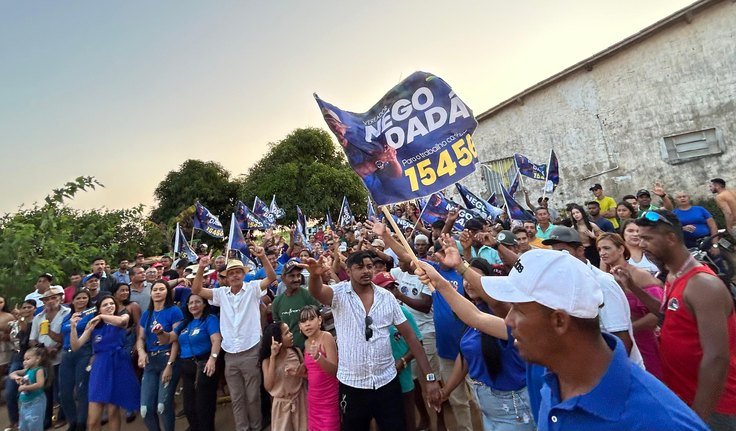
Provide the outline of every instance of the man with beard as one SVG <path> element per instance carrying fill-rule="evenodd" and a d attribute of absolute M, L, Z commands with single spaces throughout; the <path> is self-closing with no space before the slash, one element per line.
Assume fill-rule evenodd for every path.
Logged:
<path fill-rule="evenodd" d="M 299 329 L 299 312 L 304 306 L 313 305 L 319 308 L 321 305 L 309 292 L 303 285 L 304 279 L 298 259 L 291 259 L 284 265 L 282 273 L 282 281 L 286 287 L 286 291 L 276 296 L 273 301 L 272 308 L 272 314 L 274 321 L 281 321 L 287 324 L 293 335 L 293 342 L 295 346 L 304 351 L 304 336 Z"/>

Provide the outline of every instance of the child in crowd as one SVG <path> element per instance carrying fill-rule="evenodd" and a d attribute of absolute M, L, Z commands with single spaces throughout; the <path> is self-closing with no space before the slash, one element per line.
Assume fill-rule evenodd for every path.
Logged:
<path fill-rule="evenodd" d="M 27 350 L 24 356 L 23 364 L 24 368 L 11 373 L 10 378 L 14 379 L 18 385 L 20 410 L 20 431 L 43 431 L 46 403 L 45 387 L 48 379 L 47 371 L 49 368 L 47 361 L 45 349 L 38 347 L 34 347 Z"/>

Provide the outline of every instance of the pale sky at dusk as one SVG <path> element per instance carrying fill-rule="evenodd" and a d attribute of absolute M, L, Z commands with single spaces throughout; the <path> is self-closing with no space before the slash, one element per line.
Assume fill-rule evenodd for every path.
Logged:
<path fill-rule="evenodd" d="M 52 189 L 80 175 L 94 175 L 107 188 L 78 195 L 72 205 L 78 208 L 121 208 L 153 203 L 153 190 L 166 174 L 189 158 L 218 161 L 236 176 L 244 172 L 266 152 L 267 143 L 279 140 L 295 128 L 311 126 L 327 128 L 312 97 L 313 92 L 343 109 L 364 113 L 399 80 L 420 69 L 442 77 L 476 114 L 690 4 L 690 0 L 621 0 L 616 2 L 566 1 L 449 1 L 419 0 L 392 2 L 212 1 L 161 1 L 151 2 L 4 2 L 0 7 L 0 168 L 4 180 L 0 193 L 0 212 L 14 211 L 20 204 L 40 201 Z"/>

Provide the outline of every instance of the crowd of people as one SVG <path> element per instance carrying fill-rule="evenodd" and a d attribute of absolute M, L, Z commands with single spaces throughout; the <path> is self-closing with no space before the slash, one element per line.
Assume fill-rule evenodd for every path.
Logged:
<path fill-rule="evenodd" d="M 410 221 L 401 234 L 392 230 L 392 220 L 368 220 L 335 229 L 318 229 L 304 240 L 292 230 L 287 239 L 269 230 L 252 243 L 248 257 L 232 253 L 215 256 L 204 246 L 197 248 L 197 262 L 171 255 L 151 259 L 140 254 L 111 268 L 104 257 L 94 258 L 88 271 L 40 275 L 32 291 L 17 305 L 0 296 L 0 360 L 6 371 L 4 397 L 10 422 L 6 431 L 68 427 L 70 431 L 116 429 L 140 416 L 149 431 L 174 431 L 178 412 L 186 418 L 189 431 L 214 430 L 218 399 L 229 398 L 236 431 L 269 429 L 286 431 L 383 430 L 472 430 L 546 430 L 551 429 L 736 430 L 736 320 L 733 295 L 713 269 L 694 259 L 688 249 L 719 230 L 707 209 L 692 205 L 688 194 L 679 190 L 670 197 L 661 184 L 615 200 L 595 183 L 590 202 L 568 204 L 559 214 L 548 199 L 526 200 L 534 219 L 526 221 L 471 219 L 462 232 L 453 232 L 457 210 L 430 225 L 421 222 L 416 206 L 400 205 L 393 209 L 393 218 Z M 720 178 L 710 182 L 730 233 L 735 233 L 736 196 Z M 716 244 L 709 252 L 725 260 Z M 60 279 L 68 280 L 67 288 L 54 284 Z M 400 234 L 409 242 L 410 250 L 402 246 Z"/>

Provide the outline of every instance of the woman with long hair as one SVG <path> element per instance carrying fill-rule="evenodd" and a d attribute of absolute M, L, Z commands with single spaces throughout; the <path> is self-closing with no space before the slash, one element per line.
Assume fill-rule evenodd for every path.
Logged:
<path fill-rule="evenodd" d="M 30 335 L 32 320 L 36 310 L 36 302 L 34 299 L 24 300 L 19 309 L 17 319 L 9 322 L 9 336 L 13 346 L 14 352 L 10 362 L 8 372 L 9 374 L 23 368 L 23 360 L 25 353 L 29 347 Z M 18 386 L 15 380 L 8 378 L 5 383 L 5 398 L 11 430 L 16 429 L 19 421 Z"/>
<path fill-rule="evenodd" d="M 570 210 L 572 222 L 572 227 L 578 231 L 585 253 L 586 258 L 590 261 L 591 265 L 598 267 L 600 264 L 600 259 L 595 244 L 595 239 L 603 232 L 596 224 L 591 222 L 585 210 L 579 204 L 570 204 Z"/>
<path fill-rule="evenodd" d="M 509 327 L 506 339 L 500 339 L 469 326 L 460 340 L 460 353 L 457 357 L 451 374 L 442 390 L 443 400 L 447 399 L 449 395 L 464 379 L 468 374 L 471 390 L 481 410 L 484 430 L 536 430 L 535 423 L 530 408 L 530 403 L 526 385 L 526 364 L 520 357 Z M 508 310 L 506 304 L 493 300 L 481 289 L 476 289 L 468 283 L 464 283 L 465 291 L 469 300 L 473 301 L 482 312 L 503 317 Z M 482 259 L 476 258 L 471 261 L 468 270 L 477 272 L 481 276 L 492 276 L 492 266 Z"/>
<path fill-rule="evenodd" d="M 619 226 L 619 230 L 621 225 L 625 220 L 634 219 L 636 218 L 637 211 L 632 204 L 626 201 L 622 201 L 617 204 L 616 211 L 616 216 Z"/>
<path fill-rule="evenodd" d="M 141 387 L 141 405 L 140 412 L 149 431 L 159 431 L 161 427 L 159 421 L 160 416 L 165 431 L 174 431 L 175 422 L 174 401 L 174 395 L 179 376 L 179 365 L 176 359 L 179 351 L 179 343 L 172 338 L 171 334 L 184 318 L 181 309 L 174 304 L 172 290 L 168 283 L 163 280 L 156 280 L 151 287 L 151 301 L 148 308 L 143 314 L 139 323 L 138 334 L 136 346 L 139 367 L 144 369 Z"/>
<path fill-rule="evenodd" d="M 71 312 L 65 317 L 61 327 L 61 333 L 63 337 L 61 362 L 59 369 L 59 393 L 60 403 L 69 426 L 69 430 L 81 430 L 86 429 L 88 413 L 88 394 L 89 374 L 87 368 L 89 366 L 92 355 L 92 346 L 88 341 L 76 349 L 72 349 L 71 336 L 72 317 L 79 313 L 82 317 L 77 321 L 76 330 L 78 334 L 83 332 L 87 324 L 95 316 L 95 308 L 91 308 L 91 300 L 89 292 L 85 290 L 79 290 L 73 295 L 71 305 Z"/>
<path fill-rule="evenodd" d="M 165 343 L 172 341 L 178 341 L 181 351 L 179 359 L 181 366 L 181 375 L 183 382 L 183 396 L 184 410 L 189 426 L 189 431 L 213 431 L 214 427 L 218 385 L 220 374 L 217 369 L 217 359 L 220 354 L 222 337 L 220 333 L 219 319 L 211 313 L 210 304 L 197 294 L 191 294 L 188 299 L 183 321 L 172 333 L 159 335 L 159 341 Z"/>
<path fill-rule="evenodd" d="M 629 282 L 642 287 L 650 295 L 661 301 L 663 294 L 661 282 L 645 269 L 637 267 L 630 263 L 630 253 L 626 243 L 620 235 L 613 233 L 605 233 L 598 238 L 597 245 L 602 261 L 609 268 L 623 269 L 631 276 L 627 279 L 623 279 L 617 276 L 616 280 L 624 290 L 630 309 L 635 342 L 643 358 L 646 370 L 655 376 L 661 379 L 662 375 L 662 367 L 657 338 L 655 333 L 658 322 L 657 316 L 649 312 L 648 308 L 630 291 Z"/>
<path fill-rule="evenodd" d="M 293 344 L 293 336 L 287 324 L 283 322 L 270 323 L 264 330 L 259 357 L 263 373 L 263 384 L 265 388 L 273 398 L 271 414 L 271 431 L 301 431 L 307 429 L 307 419 L 306 386 L 303 380 L 303 360 L 300 352 Z"/>
<path fill-rule="evenodd" d="M 623 222 L 620 227 L 621 236 L 625 243 L 629 252 L 630 256 L 627 261 L 630 264 L 634 266 L 645 270 L 656 276 L 660 270 L 656 264 L 650 260 L 644 250 L 640 247 L 639 232 L 639 228 L 634 219 L 628 219 Z"/>
<path fill-rule="evenodd" d="M 3 368 L 9 364 L 12 358 L 14 350 L 9 334 L 10 330 L 9 323 L 15 320 L 15 316 L 11 313 L 6 296 L 0 295 L 0 375 L 4 375 L 3 371 L 5 371 Z"/>

